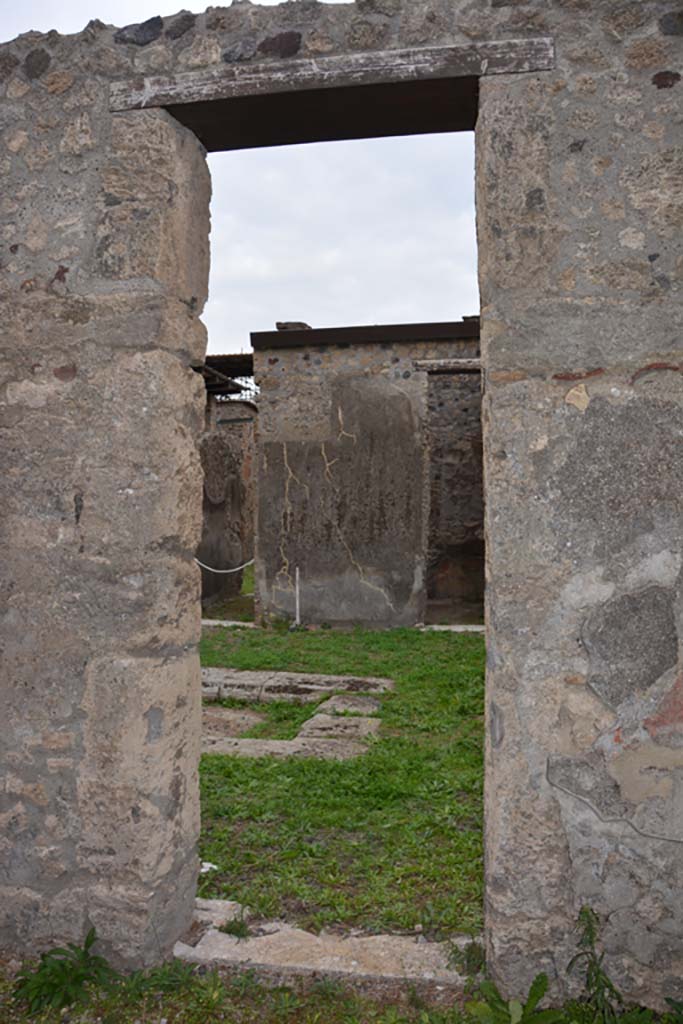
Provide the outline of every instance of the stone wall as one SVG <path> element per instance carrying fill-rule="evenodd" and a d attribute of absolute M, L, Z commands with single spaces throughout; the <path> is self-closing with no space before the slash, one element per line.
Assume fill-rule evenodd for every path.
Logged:
<path fill-rule="evenodd" d="M 197 555 L 199 561 L 214 569 L 225 569 L 239 567 L 244 561 L 242 538 L 242 509 L 244 500 L 239 439 L 216 421 L 224 403 L 218 403 L 213 397 L 207 396 L 206 429 L 199 440 L 203 479 L 202 533 Z M 242 573 L 216 573 L 201 567 L 202 584 L 201 589 L 203 606 L 239 594 L 242 582 Z"/>
<path fill-rule="evenodd" d="M 109 83 L 135 76 L 370 50 L 551 35 L 555 42 L 555 70 L 482 77 L 477 128 L 477 204 L 482 325 L 488 621 L 486 930 L 490 969 L 509 994 L 519 993 L 538 969 L 549 971 L 556 995 L 564 991 L 577 909 L 588 902 L 605 918 L 606 965 L 629 997 L 661 1006 L 664 995 L 683 998 L 681 617 L 683 365 L 680 298 L 683 161 L 680 116 L 681 0 L 361 0 L 349 5 L 298 3 L 261 7 L 246 3 L 146 22 L 117 32 L 95 21 L 75 36 L 30 33 L 0 47 L 0 311 L 2 315 L 2 548 L 3 750 L 1 940 L 19 949 L 82 936 L 91 921 L 117 958 L 146 963 L 167 953 L 189 919 L 196 874 L 199 574 L 191 560 L 199 537 L 201 481 L 197 447 L 204 396 L 189 364 L 202 358 L 205 334 L 198 319 L 206 293 L 209 183 L 203 154 L 194 136 L 159 108 L 111 114 Z M 315 443 L 331 408 L 358 417 L 392 380 L 369 375 L 356 396 L 299 391 L 310 420 L 285 403 L 294 442 Z M 409 380 L 392 393 L 397 421 L 409 423 L 419 386 Z M 335 455 L 344 462 L 350 438 L 336 432 Z M 374 615 L 387 598 L 365 586 Z M 291 481 L 280 442 L 281 476 Z M 414 586 L 397 598 L 409 609 Z"/>
<path fill-rule="evenodd" d="M 255 377 L 260 386 L 259 450 L 256 577 L 259 606 L 264 618 L 295 617 L 295 575 L 299 568 L 301 621 L 333 624 L 412 625 L 425 619 L 425 577 L 429 499 L 429 451 L 427 433 L 427 374 L 415 370 L 414 360 L 473 354 L 477 342 L 452 340 L 366 343 L 360 327 L 352 344 L 326 344 L 325 332 L 311 331 L 311 344 L 276 350 L 265 347 L 255 352 Z"/>
<path fill-rule="evenodd" d="M 483 615 L 484 585 L 484 515 L 481 410 L 481 378 L 479 373 L 439 373 L 428 375 L 428 408 L 427 419 L 430 459 L 430 504 L 427 564 L 427 596 L 435 621 L 445 617 L 449 621 L 479 621 Z"/>

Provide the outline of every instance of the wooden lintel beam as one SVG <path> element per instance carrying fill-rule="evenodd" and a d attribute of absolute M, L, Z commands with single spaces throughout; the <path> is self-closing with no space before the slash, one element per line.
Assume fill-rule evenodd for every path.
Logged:
<path fill-rule="evenodd" d="M 552 70 L 554 66 L 554 43 L 551 37 L 483 42 L 452 46 L 378 51 L 316 58 L 294 59 L 230 65 L 173 75 L 140 76 L 113 83 L 110 88 L 110 110 L 120 111 L 194 103 L 270 94 L 391 83 Z"/>
<path fill-rule="evenodd" d="M 416 370 L 431 373 L 481 373 L 481 360 L 478 358 L 452 358 L 454 359 L 430 360 L 414 360 L 414 366 Z"/>

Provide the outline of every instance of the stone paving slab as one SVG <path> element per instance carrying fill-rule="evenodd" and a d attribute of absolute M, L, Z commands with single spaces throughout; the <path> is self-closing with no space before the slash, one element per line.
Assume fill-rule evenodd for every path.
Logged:
<path fill-rule="evenodd" d="M 199 923 L 217 929 L 229 921 L 247 919 L 250 913 L 248 909 L 235 901 L 196 898 L 194 918 Z"/>
<path fill-rule="evenodd" d="M 251 621 L 226 620 L 222 619 L 211 619 L 201 618 L 201 625 L 204 627 L 245 628 L 252 629 L 257 628 L 256 623 Z"/>
<path fill-rule="evenodd" d="M 340 695 L 335 694 L 322 704 L 320 710 L 302 725 L 297 736 L 290 740 L 247 738 L 241 735 L 264 717 L 250 709 L 225 709 L 204 705 L 202 751 L 207 753 L 249 757 L 312 757 L 325 759 L 344 760 L 359 756 L 367 750 L 366 741 L 378 732 L 381 724 L 379 718 L 371 717 L 380 707 L 377 699 L 353 692 Z M 330 692 L 349 685 L 355 690 L 373 688 L 380 693 L 394 685 L 389 679 L 315 675 L 311 674 L 209 668 L 202 670 L 203 694 L 205 699 L 236 697 L 254 702 L 282 699 L 298 702 L 311 702 Z"/>
<path fill-rule="evenodd" d="M 334 714 L 356 714 L 370 716 L 377 714 L 380 707 L 380 701 L 372 697 L 338 694 L 325 701 L 318 709 L 319 713 Z"/>
<path fill-rule="evenodd" d="M 232 698 L 253 702 L 286 701 L 297 703 L 308 703 L 317 701 L 327 695 L 340 691 L 348 693 L 382 693 L 393 689 L 393 681 L 388 678 L 348 676 L 336 676 L 301 673 L 241 670 L 228 668 L 202 668 L 202 693 L 205 699 Z"/>
<path fill-rule="evenodd" d="M 404 935 L 340 935 L 324 932 L 316 935 L 277 920 L 254 926 L 248 939 L 240 939 L 209 927 L 194 946 L 179 941 L 174 948 L 175 956 L 188 962 L 238 971 L 253 970 L 262 983 L 278 985 L 318 980 L 322 977 L 333 979 L 371 993 L 384 996 L 413 991 L 436 1002 L 462 997 L 465 979 L 448 966 L 451 944 L 428 942 L 422 936 Z M 221 916 L 219 901 L 206 901 L 216 905 L 213 911 L 215 921 Z M 469 941 L 466 936 L 455 943 L 461 945 Z"/>
<path fill-rule="evenodd" d="M 248 757 L 306 757 L 336 760 L 345 760 L 357 757 L 367 751 L 365 743 L 354 739 L 336 738 L 325 738 L 317 736 L 302 737 L 298 736 L 290 740 L 220 737 L 210 735 L 202 737 L 202 753 Z"/>
<path fill-rule="evenodd" d="M 210 705 L 205 705 L 202 710 L 202 735 L 207 735 L 236 737 L 241 735 L 258 724 L 264 721 L 264 715 L 250 709 L 214 707 Z"/>
<path fill-rule="evenodd" d="M 381 724 L 380 719 L 362 716 L 343 716 L 318 713 L 303 723 L 296 738 L 326 738 L 362 740 L 367 739 L 377 733 Z"/>
<path fill-rule="evenodd" d="M 487 631 L 485 625 L 473 624 L 433 624 L 420 627 L 422 631 L 438 631 L 460 633 L 479 633 L 483 634 Z"/>

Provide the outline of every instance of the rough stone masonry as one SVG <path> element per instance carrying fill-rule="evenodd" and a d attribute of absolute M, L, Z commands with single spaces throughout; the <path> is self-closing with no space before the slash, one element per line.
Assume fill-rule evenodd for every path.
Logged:
<path fill-rule="evenodd" d="M 82 936 L 91 921 L 117 960 L 147 964 L 168 953 L 191 917 L 197 869 L 199 710 L 199 574 L 192 560 L 200 529 L 201 479 L 196 442 L 202 423 L 203 387 L 189 365 L 203 355 L 210 187 L 202 145 L 154 100 L 151 76 L 238 75 L 272 61 L 280 84 L 304 61 L 436 46 L 469 46 L 478 81 L 477 194 L 484 381 L 488 652 L 486 828 L 486 930 L 490 969 L 508 992 L 517 994 L 541 968 L 563 992 L 578 907 L 589 902 L 606 920 L 607 965 L 628 996 L 658 1006 L 665 995 L 683 998 L 683 676 L 681 672 L 683 429 L 681 306 L 683 163 L 681 129 L 683 9 L 679 0 L 368 0 L 340 6 L 305 1 L 264 8 L 247 3 L 152 20 L 116 31 L 94 20 L 77 36 L 30 33 L 0 47 L 2 518 L 2 639 L 3 675 L 0 935 L 4 944 L 25 949 Z M 475 54 L 485 42 L 533 38 L 554 40 L 554 66 L 503 73 Z M 139 82 L 145 107 L 112 112 L 109 86 Z"/>

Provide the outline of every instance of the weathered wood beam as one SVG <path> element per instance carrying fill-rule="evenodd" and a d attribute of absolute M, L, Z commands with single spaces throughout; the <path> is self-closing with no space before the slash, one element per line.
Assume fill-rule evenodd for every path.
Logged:
<path fill-rule="evenodd" d="M 451 358 L 453 359 L 431 360 L 415 360 L 414 365 L 415 369 L 429 373 L 481 373 L 481 360 L 478 358 Z"/>
<path fill-rule="evenodd" d="M 351 345 L 412 342 L 450 342 L 457 339 L 477 340 L 479 336 L 479 318 L 468 318 L 464 321 L 450 322 L 378 325 L 266 332 L 251 332 L 250 338 L 254 351 L 303 347 L 339 345 L 347 346 Z"/>
<path fill-rule="evenodd" d="M 554 44 L 552 38 L 542 38 L 481 42 L 455 46 L 380 51 L 307 59 L 295 59 L 226 66 L 165 76 L 140 76 L 111 84 L 110 90 L 110 110 L 117 111 L 170 106 L 276 93 L 461 77 L 477 77 L 494 74 L 532 72 L 550 70 L 554 67 Z"/>

